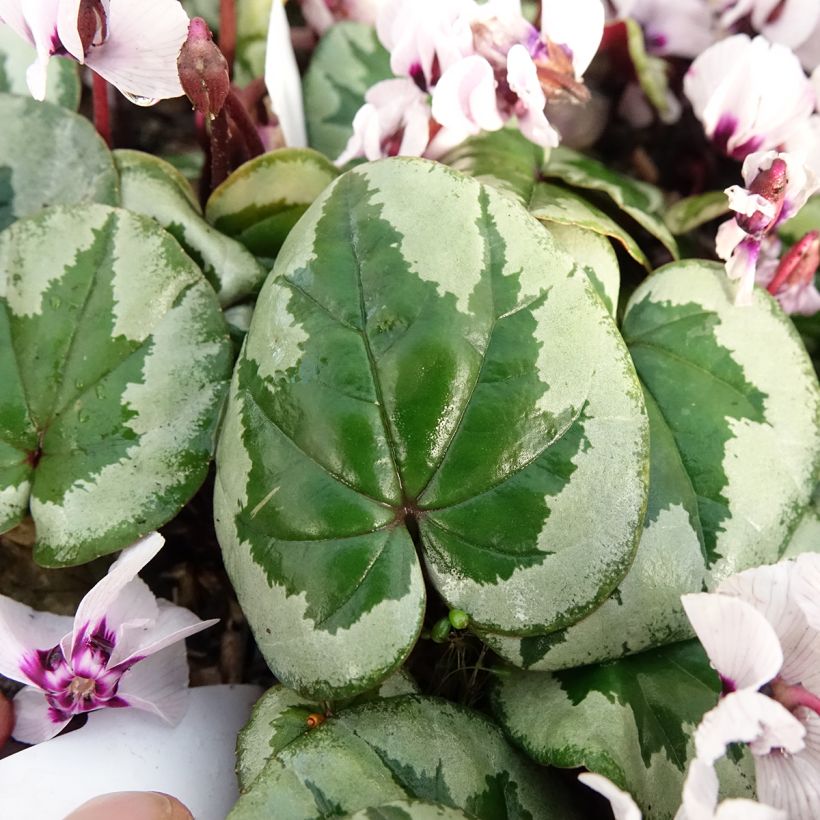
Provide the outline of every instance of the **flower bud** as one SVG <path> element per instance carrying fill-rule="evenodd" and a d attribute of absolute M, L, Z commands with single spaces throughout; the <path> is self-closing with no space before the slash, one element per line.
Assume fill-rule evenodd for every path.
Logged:
<path fill-rule="evenodd" d="M 738 224 L 746 233 L 759 236 L 765 233 L 777 222 L 783 206 L 788 180 L 788 167 L 785 161 L 779 157 L 773 160 L 769 168 L 760 171 L 750 185 L 748 190 L 750 194 L 759 196 L 771 203 L 773 212 L 765 213 L 758 210 L 749 215 L 739 213 L 736 218 Z"/>
<path fill-rule="evenodd" d="M 815 230 L 808 233 L 800 240 L 790 248 L 780 261 L 777 270 L 768 287 L 769 293 L 776 294 L 784 286 L 803 286 L 813 281 L 815 275 L 820 264 L 820 231 Z"/>
<path fill-rule="evenodd" d="M 180 81 L 183 89 L 196 110 L 212 118 L 220 112 L 230 91 L 230 81 L 228 64 L 223 54 L 214 42 L 210 29 L 202 18 L 193 18 L 190 22 L 187 39 L 180 51 L 177 61 Z"/>
<path fill-rule="evenodd" d="M 469 615 L 464 610 L 458 609 L 451 609 L 448 615 L 448 619 L 453 628 L 459 630 L 466 629 L 469 624 Z"/>
<path fill-rule="evenodd" d="M 448 618 L 446 617 L 436 622 L 431 629 L 431 639 L 436 643 L 445 643 L 449 638 L 451 630 L 451 624 Z"/>

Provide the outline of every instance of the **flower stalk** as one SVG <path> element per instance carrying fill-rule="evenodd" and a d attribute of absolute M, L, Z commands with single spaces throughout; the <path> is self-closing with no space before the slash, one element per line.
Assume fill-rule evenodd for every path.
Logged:
<path fill-rule="evenodd" d="M 109 92 L 109 84 L 103 77 L 95 73 L 92 77 L 92 94 L 93 118 L 96 130 L 109 148 L 113 147 L 111 128 L 111 122 Z"/>

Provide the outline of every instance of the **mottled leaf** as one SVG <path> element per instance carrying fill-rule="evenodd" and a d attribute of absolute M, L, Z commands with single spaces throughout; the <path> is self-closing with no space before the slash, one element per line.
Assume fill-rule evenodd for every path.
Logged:
<path fill-rule="evenodd" d="M 389 54 L 380 43 L 373 28 L 360 23 L 342 22 L 331 27 L 325 34 L 314 52 L 303 82 L 306 122 L 310 146 L 334 160 L 341 154 L 353 132 L 352 124 L 355 114 L 363 104 L 366 91 L 377 82 L 392 77 Z"/>
<path fill-rule="evenodd" d="M 272 260 L 276 257 L 288 233 L 313 201 L 338 175 L 338 169 L 321 154 L 309 149 L 286 148 L 265 154 L 245 163 L 212 193 L 206 205 L 206 216 L 209 222 L 223 233 L 235 238 L 256 256 Z"/>
<path fill-rule="evenodd" d="M 49 205 L 95 202 L 116 205 L 119 199 L 118 178 L 111 154 L 89 120 L 61 107 L 23 97 L 0 93 L 0 189 L 0 230 L 20 218 L 33 214 Z"/>
<path fill-rule="evenodd" d="M 268 28 L 271 14 L 272 0 L 236 0 L 236 47 L 233 82 L 240 87 L 244 87 L 253 80 L 263 76 L 264 72 Z"/>
<path fill-rule="evenodd" d="M 209 285 L 172 237 L 150 220 L 125 211 L 96 204 L 49 209 L 40 215 L 18 222 L 0 236 L 0 454 L 0 531 L 11 528 L 30 509 L 38 531 L 34 559 L 47 566 L 77 564 L 120 549 L 170 519 L 194 493 L 205 477 L 230 368 L 230 347 L 219 307 Z"/>
<path fill-rule="evenodd" d="M 687 765 L 694 752 L 692 733 L 704 713 L 716 705 L 720 689 L 717 677 L 699 643 L 692 641 L 636 655 L 613 663 L 553 673 L 511 671 L 500 676 L 492 694 L 493 712 L 511 739 L 539 763 L 573 769 L 581 766 L 605 776 L 633 795 L 643 811 L 644 820 L 672 820 L 678 808 Z M 751 796 L 753 779 L 748 761 L 740 766 L 726 759 L 718 766 L 724 792 L 732 796 Z"/>
<path fill-rule="evenodd" d="M 609 594 L 631 563 L 644 512 L 647 472 L 646 419 L 637 379 L 622 340 L 588 277 L 537 223 L 509 198 L 437 163 L 396 158 L 362 166 L 342 176 L 315 202 L 288 238 L 264 287 L 237 367 L 219 449 L 215 512 L 225 562 L 262 651 L 280 681 L 318 698 L 340 697 L 372 686 L 400 664 L 416 640 L 426 599 L 417 550 L 423 555 L 430 579 L 451 607 L 464 610 L 478 627 L 519 634 L 559 628 L 578 620 Z"/>
<path fill-rule="evenodd" d="M 340 712 L 315 729 L 294 740 L 272 757 L 230 814 L 231 820 L 248 820 L 274 816 L 297 820 L 313 820 L 354 813 L 371 807 L 414 798 L 457 809 L 478 820 L 563 820 L 575 817 L 559 780 L 549 771 L 537 769 L 509 747 L 498 728 L 481 715 L 437 699 L 409 695 L 362 704 Z"/>
<path fill-rule="evenodd" d="M 468 816 L 457 809 L 426 801 L 410 800 L 398 800 L 380 806 L 363 809 L 347 816 L 348 820 L 468 820 Z"/>
<path fill-rule="evenodd" d="M 517 664 L 538 669 L 564 668 L 609 658 L 689 637 L 692 633 L 679 601 L 680 594 L 710 588 L 736 571 L 776 561 L 813 494 L 820 456 L 820 394 L 812 366 L 789 320 L 765 292 L 757 290 L 751 307 L 734 306 L 721 265 L 691 261 L 670 265 L 654 274 L 634 293 L 626 309 L 622 330 L 643 384 L 650 423 L 651 461 L 649 502 L 645 528 L 633 566 L 612 597 L 590 616 L 564 631 L 522 641 L 488 637 L 495 649 Z"/>
<path fill-rule="evenodd" d="M 574 187 L 601 192 L 608 196 L 619 208 L 664 245 L 673 258 L 678 258 L 678 249 L 674 238 L 659 214 L 663 206 L 663 197 L 658 189 L 613 171 L 600 162 L 562 146 L 552 151 L 543 169 L 544 176 L 557 178 Z"/>
<path fill-rule="evenodd" d="M 187 180 L 170 164 L 152 155 L 130 150 L 116 150 L 113 155 L 120 176 L 121 202 L 123 207 L 154 219 L 171 234 L 198 265 L 216 292 L 221 305 L 226 307 L 242 301 L 257 293 L 267 273 L 251 253 L 239 243 L 210 226 L 202 216 L 199 206 Z"/>
<path fill-rule="evenodd" d="M 26 80 L 26 70 L 36 59 L 35 48 L 20 37 L 8 26 L 0 24 L 0 91 L 30 97 L 30 93 Z M 78 108 L 82 89 L 79 74 L 79 65 L 69 58 L 54 57 L 49 60 L 47 74 L 46 101 L 74 110 Z"/>
<path fill-rule="evenodd" d="M 674 235 L 684 234 L 708 222 L 729 213 L 728 199 L 724 191 L 711 191 L 706 193 L 687 197 L 676 202 L 666 211 L 665 222 Z"/>

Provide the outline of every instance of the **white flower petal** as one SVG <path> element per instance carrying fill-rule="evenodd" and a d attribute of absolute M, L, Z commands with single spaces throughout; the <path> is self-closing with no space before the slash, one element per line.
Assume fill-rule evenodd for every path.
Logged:
<path fill-rule="evenodd" d="M 443 74 L 432 95 L 432 114 L 435 120 L 443 126 L 463 133 L 474 134 L 483 129 L 490 131 L 501 129 L 504 122 L 497 108 L 494 75 L 491 65 L 485 58 L 475 55 L 465 58 L 451 67 Z"/>
<path fill-rule="evenodd" d="M 69 723 L 68 719 L 55 722 L 50 716 L 49 707 L 44 694 L 38 689 L 27 687 L 16 694 L 13 700 L 15 723 L 12 735 L 15 739 L 23 743 L 34 744 L 50 739 L 59 733 Z"/>
<path fill-rule="evenodd" d="M 774 218 L 776 211 L 776 205 L 769 200 L 758 194 L 754 194 L 747 189 L 737 185 L 728 187 L 725 191 L 729 201 L 729 207 L 737 213 L 747 216 L 751 216 L 758 211 L 770 219 Z"/>
<path fill-rule="evenodd" d="M 641 820 L 642 815 L 639 808 L 630 794 L 620 789 L 607 778 L 599 774 L 589 772 L 578 775 L 578 780 L 610 801 L 615 820 Z"/>
<path fill-rule="evenodd" d="M 713 817 L 717 803 L 719 790 L 719 780 L 712 764 L 696 758 L 691 761 L 688 769 L 683 788 L 681 809 L 676 816 L 676 820 L 699 820 Z"/>
<path fill-rule="evenodd" d="M 105 619 L 107 630 L 117 630 L 126 621 L 157 618 L 156 600 L 142 581 L 136 578 L 138 572 L 157 554 L 164 544 L 164 539 L 158 532 L 153 532 L 126 548 L 111 566 L 107 575 L 90 590 L 79 604 L 74 620 L 74 636 L 71 643 L 70 654 L 74 652 L 76 639 L 82 635 L 86 627 L 90 625 L 92 629 Z"/>
<path fill-rule="evenodd" d="M 805 748 L 796 754 L 774 752 L 763 757 L 755 758 L 756 777 L 758 797 L 761 801 L 785 811 L 790 820 L 816 820 L 820 815 L 820 717 L 805 710 L 799 710 L 806 727 Z"/>
<path fill-rule="evenodd" d="M 6 596 L 0 596 L 0 674 L 22 683 L 33 683 L 21 672 L 20 663 L 24 655 L 34 650 L 49 650 L 58 644 L 65 635 L 71 633 L 72 621 L 71 617 L 55 615 L 47 612 L 39 612 Z"/>
<path fill-rule="evenodd" d="M 139 662 L 121 678 L 118 693 L 129 705 L 152 713 L 172 724 L 178 723 L 184 715 L 187 706 L 188 666 L 186 652 L 184 643 L 178 642 Z"/>
<path fill-rule="evenodd" d="M 783 664 L 783 654 L 775 631 L 760 612 L 744 601 L 727 595 L 704 593 L 683 595 L 681 599 L 686 613 L 713 666 L 725 681 L 736 689 L 757 689 L 775 677 Z"/>
<path fill-rule="evenodd" d="M 81 38 L 78 29 L 78 17 L 82 0 L 60 0 L 57 12 L 57 30 L 60 41 L 69 54 L 81 63 L 84 63 L 84 51 Z"/>
<path fill-rule="evenodd" d="M 711 765 L 722 756 L 730 743 L 744 742 L 749 744 L 754 755 L 767 755 L 772 748 L 782 748 L 793 754 L 803 749 L 805 732 L 803 724 L 778 702 L 758 692 L 750 690 L 742 690 L 723 697 L 718 705 L 705 715 L 695 732 L 695 745 L 697 757 L 705 763 Z M 763 800 L 772 805 L 776 805 L 769 800 Z"/>
<path fill-rule="evenodd" d="M 118 641 L 107 667 L 112 668 L 138 657 L 144 658 L 157 653 L 166 647 L 201 631 L 217 623 L 218 619 L 202 621 L 193 612 L 165 601 L 159 600 L 158 605 L 158 616 L 155 622 L 143 626 L 135 627 L 124 632 L 124 640 Z"/>
<path fill-rule="evenodd" d="M 282 0 L 273 0 L 268 32 L 265 68 L 265 82 L 270 96 L 271 106 L 278 119 L 287 147 L 307 147 L 307 138 L 303 105 L 301 80 L 293 49 L 288 21 Z"/>
<path fill-rule="evenodd" d="M 737 223 L 735 219 L 733 218 L 721 224 L 718 229 L 716 239 L 716 250 L 717 254 L 721 259 L 728 260 L 731 256 L 735 249 L 747 236 L 745 232 Z"/>
<path fill-rule="evenodd" d="M 790 820 L 785 812 L 767 805 L 746 799 L 730 799 L 722 802 L 714 815 L 714 820 Z"/>
<path fill-rule="evenodd" d="M 605 9 L 601 0 L 575 0 L 571 3 L 561 0 L 542 0 L 541 32 L 554 42 L 567 46 L 571 52 L 576 79 L 580 79 L 596 54 L 603 35 L 605 20 Z"/>
<path fill-rule="evenodd" d="M 820 632 L 820 554 L 812 553 L 807 553 L 798 557 L 796 563 L 796 570 L 793 577 L 793 597 L 795 602 L 801 609 L 810 627 L 814 630 Z"/>
<path fill-rule="evenodd" d="M 767 0 L 763 3 L 759 0 L 755 5 L 751 20 L 754 28 L 759 31 L 769 40 L 794 49 L 807 41 L 807 34 L 813 30 L 820 20 L 820 4 L 815 0 Z"/>
<path fill-rule="evenodd" d="M 102 45 L 91 47 L 85 61 L 87 65 L 134 101 L 146 104 L 157 100 L 182 96 L 184 92 L 180 83 L 176 60 L 182 45 L 186 41 L 189 19 L 178 0 L 110 0 L 108 20 L 108 38 Z"/>
<path fill-rule="evenodd" d="M 24 15 L 21 0 L 0 0 L 0 20 L 11 28 L 21 38 L 33 44 L 32 36 Z"/>

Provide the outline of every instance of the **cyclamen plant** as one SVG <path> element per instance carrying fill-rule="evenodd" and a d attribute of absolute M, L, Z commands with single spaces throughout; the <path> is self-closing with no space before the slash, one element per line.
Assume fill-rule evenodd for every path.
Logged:
<path fill-rule="evenodd" d="M 95 737 L 120 726 L 124 752 L 151 735 L 203 762 L 167 785 L 123 772 L 128 789 L 165 789 L 180 802 L 149 794 L 154 806 L 212 820 L 358 818 L 575 820 L 612 814 L 620 820 L 811 819 L 820 816 L 820 561 L 817 484 L 820 473 L 820 291 L 820 11 L 804 0 L 584 0 L 580 2 L 497 0 L 62 0 L 0 3 L 0 509 L 0 744 L 0 816 L 83 816 L 85 810 L 8 784 L 14 761 L 48 760 L 82 740 L 89 795 L 110 791 L 94 761 Z M 234 745 L 206 691 L 190 697 L 190 685 L 251 683 L 266 686 Z M 236 704 L 262 690 L 221 688 L 218 695 Z M 186 654 L 185 639 L 211 627 Z M 114 795 L 118 813 L 133 797 Z"/>

